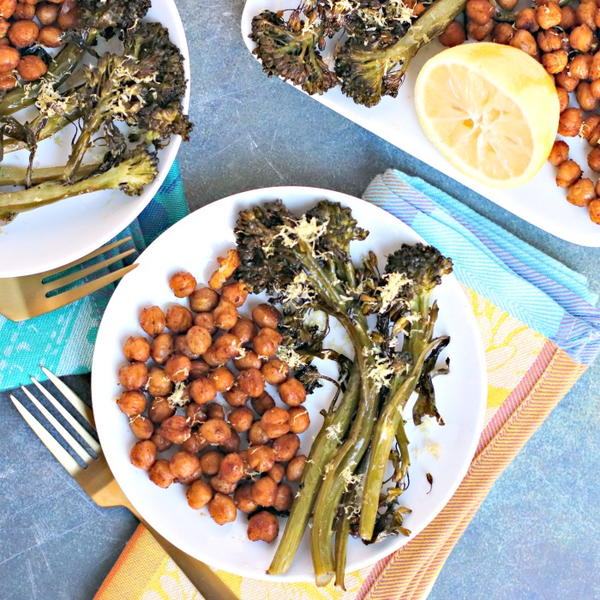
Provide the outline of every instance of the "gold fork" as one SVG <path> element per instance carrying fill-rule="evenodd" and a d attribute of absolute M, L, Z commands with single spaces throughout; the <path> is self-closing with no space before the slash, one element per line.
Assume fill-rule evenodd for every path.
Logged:
<path fill-rule="evenodd" d="M 129 501 L 114 478 L 102 453 L 99 443 L 47 389 L 32 376 L 31 381 L 39 391 L 65 420 L 68 424 L 85 442 L 94 453 L 83 447 L 73 436 L 26 387 L 22 386 L 22 391 L 48 422 L 74 452 L 84 462 L 85 467 L 81 466 L 15 396 L 11 394 L 10 398 L 14 406 L 37 436 L 56 459 L 77 482 L 96 504 L 102 507 L 122 506 L 128 508 L 146 527 L 206 600 L 238 600 L 233 593 L 208 566 L 188 555 L 171 544 L 143 520 Z M 70 388 L 48 369 L 41 367 L 42 371 L 94 432 L 95 426 L 91 408 L 78 397 Z"/>
<path fill-rule="evenodd" d="M 64 271 L 74 268 L 132 240 L 131 235 L 120 240 L 107 244 L 77 260 L 53 270 L 28 276 L 0 279 L 0 313 L 13 321 L 20 321 L 52 311 L 84 297 L 118 280 L 137 266 L 137 262 L 62 292 L 61 289 L 83 278 L 94 274 L 134 253 L 136 249 L 130 249 L 81 269 L 61 275 Z"/>

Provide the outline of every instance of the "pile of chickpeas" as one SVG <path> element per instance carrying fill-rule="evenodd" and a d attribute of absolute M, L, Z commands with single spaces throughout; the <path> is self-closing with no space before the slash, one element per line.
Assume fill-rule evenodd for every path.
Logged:
<path fill-rule="evenodd" d="M 190 507 L 197 510 L 208 506 L 208 512 L 218 525 L 235 521 L 238 509 L 249 516 L 247 533 L 250 540 L 271 542 L 278 536 L 279 526 L 276 514 L 290 510 L 294 493 L 288 482 L 300 481 L 306 460 L 305 455 L 298 455 L 299 437 L 310 425 L 309 413 L 303 405 L 307 395 L 303 384 L 291 375 L 288 365 L 275 356 L 282 339 L 278 329 L 280 313 L 270 304 L 260 304 L 251 311 L 251 319 L 240 316 L 239 310 L 248 298 L 248 287 L 242 282 L 226 282 L 240 263 L 237 252 L 230 250 L 226 257 L 219 259 L 220 267 L 212 276 L 208 287 L 198 287 L 195 277 L 187 272 L 178 272 L 171 277 L 170 286 L 177 298 L 187 298 L 188 306 L 173 304 L 164 310 L 157 306 L 145 307 L 139 315 L 140 326 L 148 336 L 129 337 L 122 348 L 127 362 L 119 371 L 119 382 L 125 390 L 117 400 L 118 407 L 129 419 L 131 430 L 138 440 L 130 451 L 132 465 L 148 471 L 150 481 L 165 489 L 175 482 L 187 485 L 186 497 Z M 284 407 L 279 406 L 265 388 L 266 383 L 275 386 Z M 225 404 L 216 401 L 219 394 L 223 396 Z M 169 449 L 169 457 L 160 455 Z"/>
<path fill-rule="evenodd" d="M 63 30 L 73 27 L 77 20 L 77 9 L 76 0 L 49 0 L 45 3 L 38 0 L 0 0 L 0 90 L 9 91 L 18 85 L 17 75 L 25 82 L 35 81 L 47 73 L 48 65 L 38 54 L 28 52 L 35 46 L 41 46 L 49 48 L 58 48 L 63 45 Z"/>
<path fill-rule="evenodd" d="M 562 6 L 554 0 L 535 0 L 535 5 L 514 13 L 514 22 L 499 22 L 495 6 L 488 0 L 468 0 L 466 4 L 467 32 L 460 21 L 453 21 L 438 39 L 445 46 L 461 45 L 467 36 L 478 41 L 490 38 L 493 42 L 510 45 L 522 50 L 539 61 L 554 78 L 561 110 L 558 132 L 563 137 L 584 137 L 591 147 L 587 160 L 589 168 L 595 172 L 600 172 L 600 59 L 599 31 L 600 25 L 600 0 L 582 0 L 578 5 L 568 4 Z M 600 184 L 582 176 L 582 170 L 576 162 L 569 159 L 569 147 L 566 141 L 560 139 L 555 142 L 548 160 L 557 168 L 556 184 L 567 189 L 567 200 L 574 205 L 587 208 L 591 220 L 600 225 Z M 519 0 L 497 0 L 498 5 L 505 11 L 514 11 Z M 572 100 L 576 106 L 569 106 Z"/>

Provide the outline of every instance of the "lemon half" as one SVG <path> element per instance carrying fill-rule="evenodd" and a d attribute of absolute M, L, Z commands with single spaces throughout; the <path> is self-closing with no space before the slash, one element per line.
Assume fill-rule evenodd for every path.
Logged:
<path fill-rule="evenodd" d="M 496 187 L 515 187 L 531 179 L 541 168 L 549 154 L 557 133 L 559 114 L 559 103 L 553 79 L 537 61 L 519 49 L 494 43 L 472 43 L 449 48 L 432 57 L 422 68 L 416 81 L 415 94 L 416 111 L 422 128 L 433 145 L 460 171 L 481 182 Z"/>

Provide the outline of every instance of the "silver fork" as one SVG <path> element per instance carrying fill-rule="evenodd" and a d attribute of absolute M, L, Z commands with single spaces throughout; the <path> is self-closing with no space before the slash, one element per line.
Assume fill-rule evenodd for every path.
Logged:
<path fill-rule="evenodd" d="M 81 258 L 70 263 L 49 271 L 27 276 L 0 279 L 0 313 L 12 321 L 20 321 L 40 315 L 64 306 L 84 297 L 118 280 L 137 266 L 137 262 L 67 290 L 60 289 L 84 278 L 95 274 L 134 253 L 136 249 L 130 249 L 84 268 L 62 275 L 64 271 L 78 266 L 92 259 L 100 256 L 131 241 L 131 235 L 124 238 L 105 245 Z"/>
<path fill-rule="evenodd" d="M 52 406 L 66 421 L 71 428 L 86 442 L 91 452 L 78 441 L 26 387 L 22 386 L 21 389 L 25 395 L 86 466 L 81 466 L 27 408 L 11 393 L 10 398 L 14 406 L 40 440 L 57 460 L 77 482 L 96 504 L 102 507 L 124 506 L 130 510 L 146 527 L 206 600 L 237 600 L 233 593 L 208 566 L 188 555 L 174 546 L 159 534 L 142 519 L 125 495 L 114 478 L 103 455 L 99 443 L 50 391 L 32 376 L 31 381 Z M 94 432 L 95 426 L 91 408 L 78 397 L 70 388 L 48 369 L 41 367 L 42 371 Z"/>

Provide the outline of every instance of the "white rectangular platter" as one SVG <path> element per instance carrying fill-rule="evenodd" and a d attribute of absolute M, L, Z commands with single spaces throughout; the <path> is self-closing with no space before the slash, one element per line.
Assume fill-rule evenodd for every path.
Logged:
<path fill-rule="evenodd" d="M 466 186 L 519 217 L 564 240 L 584 246 L 600 247 L 600 226 L 590 222 L 586 209 L 571 205 L 566 201 L 565 190 L 555 185 L 555 168 L 547 163 L 532 181 L 515 189 L 496 189 L 479 183 L 460 173 L 439 154 L 426 138 L 418 123 L 413 101 L 414 80 L 424 62 L 443 48 L 435 41 L 422 48 L 411 64 L 397 98 L 386 97 L 377 106 L 370 108 L 358 105 L 341 93 L 340 88 L 336 88 L 323 95 L 314 95 L 314 99 L 408 153 Z M 252 17 L 264 9 L 277 10 L 294 7 L 298 4 L 297 0 L 247 0 L 242 16 L 241 29 L 245 43 L 251 52 L 255 44 L 249 39 Z M 586 165 L 585 141 L 571 138 L 567 141 L 571 147 L 571 157 L 582 166 Z"/>

